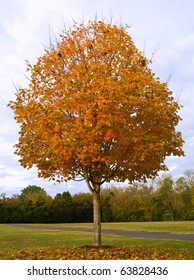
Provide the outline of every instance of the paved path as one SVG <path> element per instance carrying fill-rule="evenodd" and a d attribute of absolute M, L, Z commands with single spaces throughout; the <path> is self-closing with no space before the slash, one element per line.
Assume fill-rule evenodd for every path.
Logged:
<path fill-rule="evenodd" d="M 110 229 L 102 229 L 102 233 L 105 234 L 110 234 L 126 236 L 140 238 L 164 239 L 173 240 L 177 240 L 194 241 L 194 234 L 174 234 L 163 232 L 142 232 L 130 231 L 126 231 Z M 21 227 L 28 228 L 53 230 L 71 231 L 86 232 L 93 232 L 93 228 L 82 228 L 60 227 L 40 226 L 36 225 L 16 224 L 8 224 L 11 226 Z"/>

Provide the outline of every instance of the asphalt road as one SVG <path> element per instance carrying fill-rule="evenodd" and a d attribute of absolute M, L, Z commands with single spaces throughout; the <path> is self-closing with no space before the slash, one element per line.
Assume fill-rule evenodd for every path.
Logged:
<path fill-rule="evenodd" d="M 144 232 L 130 231 L 126 231 L 110 229 L 102 229 L 102 233 L 105 234 L 112 234 L 126 236 L 139 238 L 143 238 L 162 239 L 173 240 L 177 240 L 194 241 L 194 234 L 175 234 L 163 232 Z M 34 228 L 45 230 L 45 229 L 50 230 L 60 230 L 68 232 L 74 231 L 81 232 L 93 232 L 93 228 L 81 228 L 61 227 L 54 227 L 44 226 L 20 224 L 10 224 L 8 225 L 13 226 L 27 228 Z"/>

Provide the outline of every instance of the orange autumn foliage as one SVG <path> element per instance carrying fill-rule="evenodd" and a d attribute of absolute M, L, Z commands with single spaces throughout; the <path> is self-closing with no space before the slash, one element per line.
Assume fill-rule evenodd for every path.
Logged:
<path fill-rule="evenodd" d="M 149 62 L 137 49 L 127 31 L 127 26 L 118 26 L 100 21 L 94 21 L 85 26 L 81 24 L 76 24 L 69 30 L 62 33 L 56 45 L 51 45 L 32 67 L 29 63 L 27 69 L 31 75 L 30 82 L 27 88 L 20 88 L 16 94 L 17 100 L 9 103 L 14 112 L 16 121 L 20 124 L 20 134 L 19 141 L 16 147 L 16 152 L 20 157 L 20 162 L 22 166 L 29 168 L 36 166 L 39 171 L 39 176 L 60 181 L 74 179 L 80 177 L 85 179 L 90 186 L 99 185 L 111 181 L 140 180 L 155 176 L 159 170 L 166 170 L 164 162 L 166 157 L 172 155 L 179 156 L 183 155 L 182 147 L 183 140 L 180 132 L 176 131 L 176 127 L 180 120 L 178 113 L 180 106 L 175 100 L 166 83 L 161 83 L 159 79 L 153 74 L 148 66 Z"/>

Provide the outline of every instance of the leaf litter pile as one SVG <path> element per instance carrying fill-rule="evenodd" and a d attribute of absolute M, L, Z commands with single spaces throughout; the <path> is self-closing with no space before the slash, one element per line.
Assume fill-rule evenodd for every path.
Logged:
<path fill-rule="evenodd" d="M 164 247 L 159 250 L 155 248 L 139 246 L 120 247 L 116 246 L 107 246 L 97 247 L 91 246 L 75 247 L 59 246 L 57 247 L 45 247 L 41 248 L 17 250 L 11 254 L 10 258 L 20 260 L 128 260 L 126 259 L 135 260 L 178 260 L 191 259 L 192 257 L 189 250 L 181 248 L 180 250 L 172 250 L 172 248 L 164 248 Z"/>

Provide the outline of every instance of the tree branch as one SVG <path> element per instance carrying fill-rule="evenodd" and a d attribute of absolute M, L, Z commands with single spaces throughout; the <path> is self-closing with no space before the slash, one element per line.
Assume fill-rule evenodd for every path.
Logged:
<path fill-rule="evenodd" d="M 85 178 L 87 185 L 89 189 L 92 193 L 95 191 L 93 187 L 90 182 L 89 177 L 86 171 L 85 174 Z"/>

